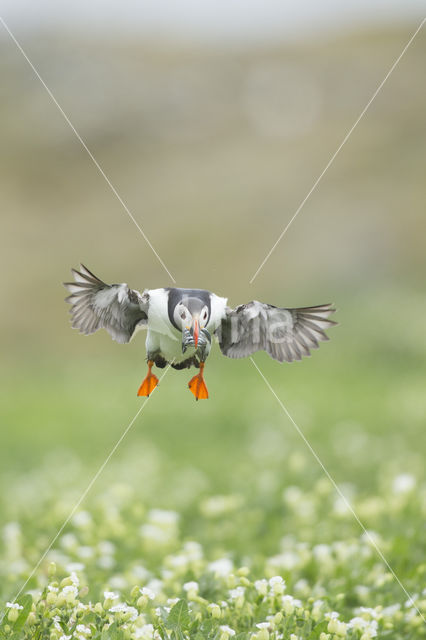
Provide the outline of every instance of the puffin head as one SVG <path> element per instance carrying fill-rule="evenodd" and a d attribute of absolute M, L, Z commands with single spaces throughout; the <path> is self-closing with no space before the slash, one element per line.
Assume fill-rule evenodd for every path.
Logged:
<path fill-rule="evenodd" d="M 187 340 L 188 330 L 192 337 L 194 345 L 197 348 L 200 329 L 204 329 L 209 321 L 210 313 L 209 307 L 202 299 L 191 296 L 185 296 L 176 306 L 174 310 L 174 320 L 177 326 L 181 328 L 182 334 L 183 347 L 188 345 Z"/>

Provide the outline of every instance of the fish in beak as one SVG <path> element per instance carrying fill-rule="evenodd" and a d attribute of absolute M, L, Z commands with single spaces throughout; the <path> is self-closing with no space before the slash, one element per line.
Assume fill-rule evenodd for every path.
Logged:
<path fill-rule="evenodd" d="M 198 316 L 193 316 L 192 325 L 184 329 L 182 333 L 182 353 L 185 353 L 188 347 L 193 346 L 196 348 L 198 347 L 199 335 L 199 320 Z"/>
<path fill-rule="evenodd" d="M 195 347 L 197 348 L 198 344 L 199 330 L 199 321 L 197 316 L 193 318 L 192 329 L 192 333 Z"/>

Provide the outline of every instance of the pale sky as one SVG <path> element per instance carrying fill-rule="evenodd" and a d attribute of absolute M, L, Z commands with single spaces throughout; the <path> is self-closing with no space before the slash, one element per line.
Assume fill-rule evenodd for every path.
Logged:
<path fill-rule="evenodd" d="M 81 27 L 93 32 L 106 30 L 129 29 L 146 34 L 214 40 L 226 39 L 233 41 L 283 39 L 300 36 L 309 31 L 337 30 L 341 27 L 364 25 L 383 25 L 403 21 L 419 22 L 426 13 L 426 0 L 299 0 L 166 0 L 52 0 L 1 0 L 0 13 L 11 29 L 23 29 L 34 26 L 53 26 L 62 24 L 72 28 Z"/>

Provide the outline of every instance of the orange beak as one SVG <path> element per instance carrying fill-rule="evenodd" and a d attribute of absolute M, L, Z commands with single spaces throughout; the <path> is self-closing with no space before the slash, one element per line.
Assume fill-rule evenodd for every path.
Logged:
<path fill-rule="evenodd" d="M 193 320 L 193 335 L 195 347 L 197 347 L 199 334 L 199 327 L 198 320 L 199 319 L 195 318 Z"/>

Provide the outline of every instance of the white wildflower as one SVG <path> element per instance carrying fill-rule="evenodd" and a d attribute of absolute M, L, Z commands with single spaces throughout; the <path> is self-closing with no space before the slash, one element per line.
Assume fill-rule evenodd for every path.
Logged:
<path fill-rule="evenodd" d="M 347 625 L 347 628 L 363 632 L 361 637 L 365 640 L 369 640 L 377 636 L 378 623 L 377 620 L 371 620 L 369 621 L 360 617 L 356 617 L 351 619 Z"/>
<path fill-rule="evenodd" d="M 212 518 L 225 515 L 237 509 L 241 504 L 242 500 L 240 496 L 236 495 L 216 495 L 205 499 L 200 506 L 200 510 L 205 517 L 210 517 Z"/>
<path fill-rule="evenodd" d="M 74 515 L 72 521 L 75 526 L 79 528 L 83 528 L 89 526 L 92 522 L 92 517 L 90 513 L 86 511 L 80 511 Z"/>
<path fill-rule="evenodd" d="M 157 579 L 152 579 L 146 586 L 146 588 L 150 589 L 156 596 L 160 595 L 163 589 L 163 583 L 161 580 Z"/>
<path fill-rule="evenodd" d="M 203 555 L 202 546 L 198 542 L 192 541 L 187 541 L 184 545 L 183 549 L 184 549 L 185 554 L 190 561 L 194 561 L 202 559 Z"/>
<path fill-rule="evenodd" d="M 72 585 L 68 585 L 64 587 L 60 593 L 60 595 L 64 597 L 67 602 L 72 603 L 76 600 L 78 593 L 78 589 L 76 586 Z"/>
<path fill-rule="evenodd" d="M 199 587 L 198 583 L 194 581 L 189 581 L 191 582 L 188 582 L 183 585 L 183 589 L 187 592 L 188 596 L 189 599 L 193 599 L 197 597 L 199 589 Z"/>
<path fill-rule="evenodd" d="M 154 600 L 156 595 L 154 591 L 151 589 L 147 587 L 144 587 L 140 589 L 140 593 L 144 596 L 151 600 Z"/>
<path fill-rule="evenodd" d="M 100 553 L 106 555 L 113 555 L 115 552 L 115 546 L 112 542 L 105 540 L 103 540 L 98 543 L 97 547 Z"/>
<path fill-rule="evenodd" d="M 296 486 L 288 486 L 283 492 L 283 499 L 286 503 L 290 505 L 295 506 L 301 501 L 303 494 L 302 490 Z"/>
<path fill-rule="evenodd" d="M 229 595 L 231 599 L 236 599 L 242 596 L 244 596 L 245 592 L 245 588 L 241 586 L 239 586 L 229 591 Z"/>
<path fill-rule="evenodd" d="M 66 533 L 61 537 L 60 542 L 61 546 L 68 550 L 70 550 L 75 547 L 78 546 L 78 541 L 76 536 L 72 533 Z"/>
<path fill-rule="evenodd" d="M 138 613 L 136 609 L 123 603 L 118 603 L 120 604 L 115 605 L 108 610 L 112 613 L 120 613 L 124 615 L 128 619 L 133 622 L 138 617 Z"/>
<path fill-rule="evenodd" d="M 78 577 L 75 572 L 72 572 L 70 576 L 70 579 L 72 583 L 75 587 L 78 587 L 80 582 Z"/>
<path fill-rule="evenodd" d="M 265 596 L 266 596 L 268 587 L 268 583 L 266 579 L 259 579 L 254 582 L 254 585 L 256 590 L 260 595 Z"/>
<path fill-rule="evenodd" d="M 217 576 L 225 577 L 231 573 L 233 569 L 233 565 L 232 561 L 228 558 L 222 558 L 212 562 L 208 565 L 208 569 Z"/>
<path fill-rule="evenodd" d="M 176 511 L 157 509 L 152 509 L 148 514 L 148 521 L 161 527 L 174 527 L 179 519 L 179 515 Z"/>
<path fill-rule="evenodd" d="M 168 530 L 159 526 L 152 524 L 147 523 L 140 527 L 140 534 L 142 538 L 146 541 L 151 543 L 155 543 L 155 545 L 163 545 L 167 543 L 174 538 L 174 530 L 172 529 Z"/>
<path fill-rule="evenodd" d="M 114 566 L 115 562 L 113 557 L 111 556 L 106 555 L 104 556 L 100 556 L 97 561 L 97 564 L 100 568 L 105 569 L 110 569 Z"/>
<path fill-rule="evenodd" d="M 416 485 L 416 481 L 415 477 L 411 474 L 407 473 L 403 473 L 398 475 L 394 478 L 392 487 L 395 494 L 402 494 L 410 492 L 414 489 Z"/>
<path fill-rule="evenodd" d="M 338 619 L 340 614 L 338 612 L 334 611 L 330 612 L 326 612 L 325 614 L 325 618 L 333 620 Z"/>
<path fill-rule="evenodd" d="M 74 573 L 78 571 L 84 571 L 85 567 L 84 563 L 78 562 L 72 562 L 67 564 L 65 568 L 66 570 L 69 574 Z"/>
<path fill-rule="evenodd" d="M 283 610 L 286 615 L 290 615 L 294 612 L 295 608 L 301 604 L 299 600 L 297 600 L 290 595 L 283 595 L 281 601 Z"/>
<path fill-rule="evenodd" d="M 16 603 L 7 602 L 6 605 L 7 608 L 12 609 L 19 610 L 23 609 L 23 606 Z"/>
<path fill-rule="evenodd" d="M 390 618 L 394 617 L 396 613 L 400 610 L 401 606 L 399 602 L 384 608 L 381 612 L 381 615 L 385 618 L 389 617 Z"/>
<path fill-rule="evenodd" d="M 151 640 L 155 637 L 155 633 L 154 628 L 152 624 L 146 624 L 141 627 L 137 628 L 133 633 L 133 637 L 136 639 L 145 640 Z"/>
<path fill-rule="evenodd" d="M 269 584 L 272 590 L 273 594 L 277 595 L 281 595 L 285 590 L 285 583 L 284 579 L 280 576 L 274 576 L 269 579 Z"/>
<path fill-rule="evenodd" d="M 359 612 L 367 614 L 373 618 L 376 619 L 378 616 L 378 612 L 374 609 L 370 607 L 366 607 L 362 606 L 359 608 Z"/>
<path fill-rule="evenodd" d="M 229 593 L 230 598 L 234 601 L 234 604 L 236 608 L 240 608 L 243 606 L 244 602 L 245 592 L 245 588 L 241 586 L 237 586 L 236 588 L 230 590 Z"/>
<path fill-rule="evenodd" d="M 290 550 L 274 556 L 268 559 L 268 565 L 274 570 L 278 570 L 282 569 L 291 571 L 302 564 L 303 558 L 293 551 Z"/>
<path fill-rule="evenodd" d="M 198 591 L 199 587 L 198 583 L 194 581 L 189 581 L 191 582 L 184 583 L 183 588 L 185 591 L 196 590 Z"/>

